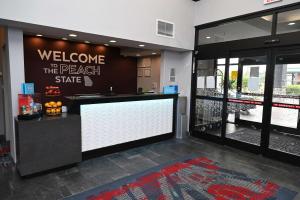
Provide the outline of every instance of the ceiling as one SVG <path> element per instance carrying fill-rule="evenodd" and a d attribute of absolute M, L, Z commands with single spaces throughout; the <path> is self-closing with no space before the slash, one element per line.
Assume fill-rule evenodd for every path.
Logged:
<path fill-rule="evenodd" d="M 100 35 L 63 29 L 33 24 L 19 22 L 7 20 L 0 19 L 0 24 L 5 26 L 18 28 L 23 30 L 24 34 L 33 35 L 40 34 L 46 37 L 58 39 L 64 38 L 64 37 L 71 41 L 82 42 L 88 41 L 92 44 L 100 44 L 98 45 L 108 44 L 111 46 L 119 47 L 129 52 L 127 56 L 131 56 L 139 54 L 142 56 L 155 52 L 158 54 L 163 50 L 177 51 L 182 52 L 186 50 L 156 44 L 146 43 L 138 41 L 129 40 Z M 78 36 L 75 38 L 69 37 L 70 32 Z M 117 41 L 116 43 L 110 43 L 111 39 Z M 139 45 L 144 45 L 144 47 L 140 47 Z"/>

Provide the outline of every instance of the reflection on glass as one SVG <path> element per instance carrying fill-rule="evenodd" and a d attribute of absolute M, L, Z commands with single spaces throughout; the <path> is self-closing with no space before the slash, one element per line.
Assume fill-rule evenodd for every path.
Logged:
<path fill-rule="evenodd" d="M 224 81 L 225 69 L 225 65 L 217 63 L 225 63 L 225 59 L 212 59 L 208 60 L 198 60 L 197 63 L 197 95 L 203 96 L 218 97 L 223 97 L 224 91 Z"/>
<path fill-rule="evenodd" d="M 273 107 L 272 110 L 271 120 L 271 124 L 279 126 L 292 128 L 296 129 L 297 127 L 298 121 L 298 117 L 299 111 L 296 109 L 290 109 L 277 107 Z"/>
<path fill-rule="evenodd" d="M 296 10 L 289 11 L 281 13 L 278 14 L 277 30 L 277 34 L 281 34 L 286 33 L 300 31 L 300 9 L 296 9 Z"/>
<path fill-rule="evenodd" d="M 258 37 L 271 35 L 272 23 L 272 14 L 267 16 L 259 17 L 246 20 L 232 21 L 234 22 L 226 23 L 217 26 L 205 29 L 200 30 L 198 36 L 198 45 L 201 45 L 215 43 L 230 41 L 244 39 Z"/>
<path fill-rule="evenodd" d="M 243 97 L 249 99 L 259 101 L 263 101 L 264 90 L 265 86 L 265 81 L 266 65 L 244 65 L 243 67 L 242 86 L 242 91 Z"/>
<path fill-rule="evenodd" d="M 234 98 L 244 100 L 248 100 L 263 101 L 264 91 L 265 86 L 266 60 L 266 56 L 260 56 L 256 57 L 252 57 L 236 58 L 231 58 L 230 61 L 232 63 L 239 62 L 236 64 L 230 64 L 229 68 L 228 89 L 228 98 Z"/>
<path fill-rule="evenodd" d="M 276 58 L 276 62 L 274 76 L 273 102 L 283 103 L 290 104 L 294 104 L 299 105 L 300 87 L 300 54 L 296 54 L 294 55 L 283 55 L 279 56 Z"/>
<path fill-rule="evenodd" d="M 227 114 L 226 137 L 235 140 L 255 145 L 260 145 L 261 137 L 261 127 L 263 112 L 263 108 L 262 103 L 264 94 L 266 71 L 266 56 L 257 56 L 253 57 L 230 58 L 230 61 L 228 83 L 228 93 Z"/>
<path fill-rule="evenodd" d="M 243 104 L 245 105 L 239 105 L 241 106 L 240 111 L 240 119 L 243 120 L 247 121 L 254 122 L 262 123 L 263 110 L 263 106 L 257 105 L 247 104 Z"/>
<path fill-rule="evenodd" d="M 196 110 L 195 115 L 196 113 L 195 119 L 196 117 L 195 128 L 196 130 L 204 134 L 209 134 L 219 136 L 221 136 L 222 118 L 222 108 L 223 104 L 222 101 L 216 101 L 200 99 L 196 99 Z"/>
<path fill-rule="evenodd" d="M 273 95 L 273 103 L 285 105 L 300 105 L 300 54 L 295 54 L 293 55 L 283 55 L 277 56 L 274 74 Z M 274 125 L 297 129 L 298 124 L 299 113 L 298 109 L 291 109 L 279 107 L 273 107 L 272 112 L 271 123 Z"/>
<path fill-rule="evenodd" d="M 247 110 L 249 105 L 240 103 L 228 103 L 227 112 L 226 137 L 235 140 L 242 142 L 259 146 L 260 145 L 261 137 L 261 129 L 259 125 L 250 122 L 250 121 L 254 122 L 258 119 L 262 119 L 262 112 L 258 113 L 256 113 L 253 116 L 241 111 L 242 110 Z M 257 110 L 258 109 L 262 110 L 262 106 L 258 106 Z"/>
<path fill-rule="evenodd" d="M 239 62 L 239 58 L 230 58 L 230 64 L 238 64 Z"/>
<path fill-rule="evenodd" d="M 279 151 L 291 154 L 300 156 L 300 122 L 299 115 L 300 111 L 298 106 L 300 105 L 300 54 L 292 54 L 288 55 L 280 55 L 276 57 L 276 62 L 274 74 L 273 95 L 273 103 L 271 119 L 271 131 L 270 135 L 269 148 Z"/>
<path fill-rule="evenodd" d="M 220 65 L 225 65 L 226 61 L 226 59 L 224 58 L 220 58 L 222 59 L 217 59 L 217 64 Z"/>

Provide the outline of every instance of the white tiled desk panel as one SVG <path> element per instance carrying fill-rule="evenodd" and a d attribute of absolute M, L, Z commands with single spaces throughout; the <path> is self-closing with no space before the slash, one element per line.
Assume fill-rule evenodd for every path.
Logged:
<path fill-rule="evenodd" d="M 172 132 L 173 118 L 173 99 L 160 99 L 156 100 L 133 101 L 125 102 L 105 103 L 81 105 L 81 116 L 82 138 L 82 150 L 83 152 L 128 142 L 141 139 L 147 138 Z"/>

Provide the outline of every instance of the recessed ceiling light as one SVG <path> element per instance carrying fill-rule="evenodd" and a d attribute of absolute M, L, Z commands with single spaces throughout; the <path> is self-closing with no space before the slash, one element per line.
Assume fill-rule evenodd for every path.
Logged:
<path fill-rule="evenodd" d="M 67 38 L 63 37 L 62 40 L 69 40 Z"/>
<path fill-rule="evenodd" d="M 156 55 L 158 53 L 153 52 L 152 55 Z"/>
<path fill-rule="evenodd" d="M 40 37 L 44 36 L 41 34 L 36 34 L 36 36 Z"/>
<path fill-rule="evenodd" d="M 83 41 L 88 44 L 89 43 L 91 42 L 88 41 Z"/>
<path fill-rule="evenodd" d="M 145 45 L 143 44 L 141 44 L 137 46 L 141 47 L 145 47 Z"/>
<path fill-rule="evenodd" d="M 209 36 L 207 36 L 206 39 L 211 39 L 211 37 Z"/>
<path fill-rule="evenodd" d="M 104 44 L 105 46 L 109 46 L 109 44 Z"/>
<path fill-rule="evenodd" d="M 71 37 L 77 37 L 77 35 L 72 33 L 68 35 Z"/>
<path fill-rule="evenodd" d="M 295 25 L 297 23 L 293 22 L 288 23 L 289 26 Z"/>
<path fill-rule="evenodd" d="M 136 54 L 137 58 L 138 57 L 142 56 L 140 54 Z"/>
<path fill-rule="evenodd" d="M 111 40 L 108 42 L 115 43 L 118 41 L 112 40 Z"/>

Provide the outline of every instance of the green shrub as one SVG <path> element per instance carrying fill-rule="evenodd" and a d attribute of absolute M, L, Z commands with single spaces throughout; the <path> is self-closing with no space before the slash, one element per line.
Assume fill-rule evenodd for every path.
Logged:
<path fill-rule="evenodd" d="M 286 93 L 289 94 L 293 94 L 300 95 L 300 85 L 288 85 L 286 89 Z"/>

